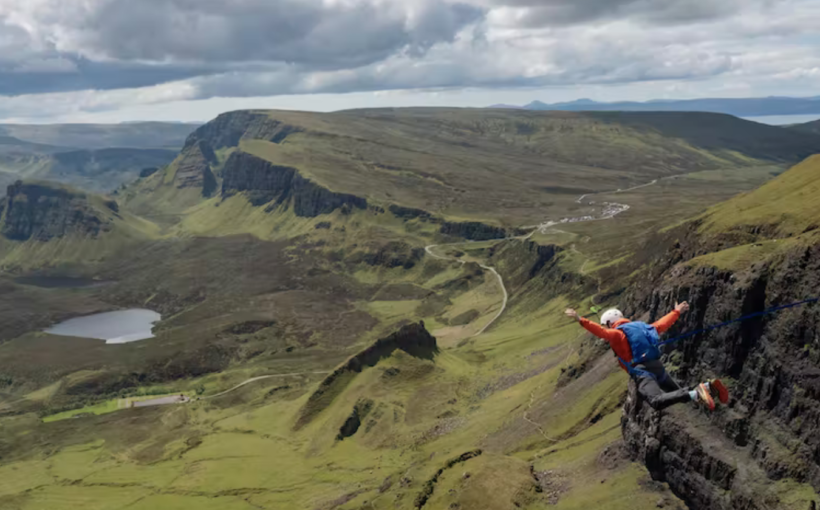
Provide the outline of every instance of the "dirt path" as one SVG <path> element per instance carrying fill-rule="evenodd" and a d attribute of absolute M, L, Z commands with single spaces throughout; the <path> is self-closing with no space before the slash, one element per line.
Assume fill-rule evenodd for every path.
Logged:
<path fill-rule="evenodd" d="M 530 419 L 528 415 L 534 404 L 535 395 L 536 391 L 541 387 L 539 386 L 532 391 L 530 395 L 530 400 L 527 409 L 523 415 L 523 419 L 535 427 L 542 436 L 547 440 L 554 443 L 558 443 L 560 441 L 547 435 L 542 427 L 536 422 Z"/>
<path fill-rule="evenodd" d="M 494 267 L 478 263 L 481 268 L 493 274 L 496 278 L 502 291 L 503 298 L 500 310 L 497 313 L 483 328 L 472 336 L 473 338 L 482 334 L 499 319 L 506 309 L 509 297 L 507 290 L 502 277 Z M 440 245 L 429 245 L 425 247 L 425 251 L 431 256 L 438 259 L 457 262 L 463 265 L 467 262 L 456 257 L 449 257 L 436 254 L 432 249 L 442 246 L 450 246 L 467 244 L 477 242 L 475 241 L 468 241 L 464 242 L 444 244 Z M 525 240 L 530 238 L 534 233 L 534 231 L 526 236 L 518 236 L 494 240 L 493 241 L 499 241 L 514 239 Z"/>
<path fill-rule="evenodd" d="M 313 374 L 320 374 L 325 375 L 330 373 L 330 371 L 310 371 L 308 372 L 280 374 L 275 374 L 260 376 L 248 379 L 237 385 L 225 391 L 212 395 L 200 398 L 199 400 L 205 400 L 218 397 L 232 392 L 248 384 L 258 381 L 278 377 L 293 376 Z"/>
<path fill-rule="evenodd" d="M 267 379 L 279 377 L 294 376 L 316 374 L 326 375 L 331 371 L 308 371 L 306 372 L 279 374 L 273 374 L 255 377 L 248 379 L 233 387 L 219 393 L 213 395 L 192 399 L 184 395 L 163 397 L 149 400 L 133 402 L 133 407 L 148 407 L 164 405 L 187 403 L 194 401 L 205 400 L 219 397 L 232 392 L 254 382 Z"/>
<path fill-rule="evenodd" d="M 489 240 L 499 242 L 513 239 L 528 240 L 537 232 L 543 232 L 556 225 L 566 223 L 576 223 L 613 218 L 617 215 L 629 209 L 629 205 L 613 203 L 605 203 L 604 208 L 600 215 L 596 216 L 571 217 L 556 221 L 548 221 L 536 226 L 521 227 L 532 231 L 529 234 Z M 493 274 L 497 279 L 502 290 L 503 299 L 499 312 L 478 332 L 471 337 L 480 336 L 502 316 L 507 307 L 509 296 L 502 277 L 495 268 L 483 264 L 479 264 L 481 268 Z M 463 266 L 466 262 L 456 257 L 450 257 L 437 254 L 433 250 L 438 247 L 463 245 L 487 241 L 466 241 L 462 242 L 425 246 L 425 252 L 436 259 L 459 262 Z M 658 180 L 626 190 L 617 190 L 616 192 L 628 191 L 656 184 Z M 585 198 L 592 194 L 585 194 L 578 199 L 578 203 L 582 203 Z"/>

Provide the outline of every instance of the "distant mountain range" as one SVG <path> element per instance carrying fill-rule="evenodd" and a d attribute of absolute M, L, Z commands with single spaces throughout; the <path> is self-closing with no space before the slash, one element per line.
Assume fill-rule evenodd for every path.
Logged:
<path fill-rule="evenodd" d="M 196 128 L 195 124 L 156 122 L 141 122 L 118 124 L 62 124 L 42 125 L 0 124 L 0 197 L 5 192 L 6 186 L 20 179 L 55 181 L 97 193 L 109 193 L 122 184 L 136 180 L 142 172 L 162 167 L 173 161 L 189 134 Z"/>
<path fill-rule="evenodd" d="M 589 99 L 583 99 L 567 102 L 549 104 L 539 101 L 535 101 L 523 106 L 508 105 L 502 104 L 490 106 L 489 108 L 523 109 L 530 110 L 588 111 L 698 111 L 729 114 L 744 117 L 782 115 L 820 114 L 820 96 L 804 98 L 776 97 L 732 99 L 728 98 L 709 98 L 686 100 L 652 100 L 645 102 L 599 102 Z"/>

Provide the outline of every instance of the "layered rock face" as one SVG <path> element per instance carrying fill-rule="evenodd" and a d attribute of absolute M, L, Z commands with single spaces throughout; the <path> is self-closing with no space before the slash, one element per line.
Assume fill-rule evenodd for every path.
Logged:
<path fill-rule="evenodd" d="M 293 168 L 275 165 L 265 160 L 243 152 L 234 152 L 226 163 L 223 172 L 222 196 L 226 197 L 238 192 L 245 192 L 253 205 L 261 205 L 271 203 L 275 205 L 285 204 L 292 205 L 295 215 L 303 217 L 313 217 L 323 214 L 328 214 L 340 208 L 350 208 L 367 209 L 367 201 L 363 198 L 348 194 L 333 192 L 301 176 L 297 170 Z"/>
<path fill-rule="evenodd" d="M 510 236 L 507 230 L 503 228 L 491 226 L 480 222 L 444 222 L 441 227 L 440 231 L 442 234 L 466 239 L 479 241 L 497 239 L 502 239 Z M 522 233 L 516 230 L 512 235 L 517 235 Z"/>
<path fill-rule="evenodd" d="M 638 402 L 635 395 L 624 408 L 623 434 L 634 456 L 645 461 L 652 475 L 667 482 L 693 508 L 724 509 L 777 508 L 781 502 L 766 489 L 779 480 L 790 479 L 820 489 L 820 306 L 811 303 L 692 337 L 673 347 L 665 358 L 680 381 L 691 385 L 715 375 L 729 382 L 732 394 L 730 404 L 696 425 L 688 418 L 676 418 L 679 408 L 660 415 Z M 820 294 L 820 244 L 797 245 L 772 264 L 760 263 L 735 272 L 711 267 L 674 265 L 699 250 L 685 241 L 673 247 L 665 257 L 666 262 L 655 268 L 625 296 L 625 312 L 634 317 L 654 320 L 671 308 L 676 300 L 688 300 L 693 307 L 671 334 L 698 329 L 775 306 L 796 302 Z M 692 234 L 682 239 L 696 239 Z"/>
<path fill-rule="evenodd" d="M 74 233 L 85 235 L 95 236 L 111 228 L 110 222 L 89 203 L 85 195 L 61 188 L 38 184 L 29 184 L 18 181 L 8 187 L 6 197 L 2 203 L 3 211 L 2 234 L 9 239 L 24 241 L 31 239 L 45 241 Z M 113 212 L 117 212 L 117 203 L 112 201 L 105 204 Z"/>
<path fill-rule="evenodd" d="M 217 182 L 210 166 L 217 162 L 216 156 L 211 146 L 205 141 L 197 141 L 185 147 L 180 155 L 175 180 L 177 187 L 182 188 L 187 188 L 192 187 L 201 188 L 204 196 L 211 196 L 217 187 Z"/>
<path fill-rule="evenodd" d="M 302 127 L 292 126 L 270 118 L 267 114 L 250 111 L 239 111 L 222 114 L 212 121 L 202 126 L 192 133 L 186 142 L 186 147 L 200 141 L 205 141 L 216 150 L 227 147 L 237 147 L 243 138 L 265 140 L 280 144 L 289 135 L 303 131 Z"/>
<path fill-rule="evenodd" d="M 247 111 L 224 113 L 212 121 L 200 127 L 189 136 L 181 153 L 175 180 L 178 188 L 201 187 L 203 196 L 212 196 L 218 187 L 218 182 L 213 172 L 217 159 L 214 151 L 219 149 L 237 147 L 243 138 L 267 140 L 276 143 L 281 143 L 288 135 L 302 131 L 302 128 L 287 125 L 272 119 L 266 115 Z"/>

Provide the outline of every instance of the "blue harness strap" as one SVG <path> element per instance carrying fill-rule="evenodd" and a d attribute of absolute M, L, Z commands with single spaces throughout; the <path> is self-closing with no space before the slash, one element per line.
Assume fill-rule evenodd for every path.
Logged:
<path fill-rule="evenodd" d="M 661 346 L 671 344 L 690 337 L 717 329 L 736 323 L 743 322 L 750 319 L 774 313 L 782 310 L 820 301 L 820 297 L 816 297 L 797 302 L 770 308 L 762 311 L 753 313 L 739 318 L 714 325 L 691 332 L 686 333 L 662 342 L 658 345 Z"/>

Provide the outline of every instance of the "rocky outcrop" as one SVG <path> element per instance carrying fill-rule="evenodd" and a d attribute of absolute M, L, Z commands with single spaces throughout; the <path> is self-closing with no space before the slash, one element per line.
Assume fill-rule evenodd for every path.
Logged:
<path fill-rule="evenodd" d="M 493 226 L 478 222 L 444 222 L 441 226 L 440 233 L 444 235 L 463 238 L 465 239 L 478 241 L 498 239 L 502 239 L 516 235 L 520 235 L 524 233 L 519 229 L 513 229 L 509 231 L 503 228 Z"/>
<path fill-rule="evenodd" d="M 764 477 L 745 452 L 741 451 L 726 438 L 704 438 L 702 427 L 707 426 L 705 417 L 690 409 L 682 408 L 672 408 L 665 412 L 655 411 L 639 397 L 635 383 L 630 380 L 627 400 L 624 406 L 622 421 L 622 431 L 626 448 L 631 457 L 644 463 L 654 479 L 667 482 L 674 492 L 687 503 L 690 509 L 763 510 L 776 502 L 765 500 L 760 482 Z"/>
<path fill-rule="evenodd" d="M 217 183 L 211 167 L 217 163 L 217 159 L 212 147 L 205 141 L 199 141 L 185 147 L 179 157 L 176 174 L 174 180 L 178 188 L 201 188 L 203 196 L 211 196 L 216 189 Z"/>
<path fill-rule="evenodd" d="M 348 194 L 333 192 L 301 176 L 297 169 L 273 164 L 265 160 L 243 152 L 234 152 L 226 163 L 223 172 L 222 196 L 227 197 L 240 192 L 244 193 L 254 205 L 271 204 L 271 208 L 283 204 L 293 208 L 293 212 L 299 217 L 313 217 L 323 214 L 328 214 L 338 209 L 346 210 L 367 208 L 367 201 L 363 198 Z"/>
<path fill-rule="evenodd" d="M 340 429 L 336 439 L 339 441 L 343 440 L 356 434 L 360 427 L 362 422 L 367 416 L 373 408 L 374 402 L 369 399 L 363 399 L 358 401 L 354 407 L 352 412 Z"/>
<path fill-rule="evenodd" d="M 3 199 L 2 234 L 9 239 L 23 241 L 31 239 L 45 241 L 75 233 L 87 236 L 95 236 L 110 229 L 112 225 L 106 214 L 92 205 L 85 194 L 60 187 L 18 181 L 7 188 L 7 196 Z M 104 204 L 112 213 L 118 210 L 116 202 L 110 201 Z"/>
<path fill-rule="evenodd" d="M 400 267 L 410 270 L 421 260 L 425 253 L 424 248 L 414 248 L 406 243 L 397 241 L 392 241 L 380 247 L 374 252 L 360 252 L 356 253 L 348 259 L 348 262 L 355 264 L 363 262 L 371 266 L 380 266 L 390 269 Z"/>
<path fill-rule="evenodd" d="M 420 209 L 403 207 L 394 204 L 389 206 L 389 211 L 394 215 L 399 218 L 407 220 L 418 219 L 428 220 L 432 219 L 432 215 L 428 212 Z"/>
<path fill-rule="evenodd" d="M 675 375 L 688 385 L 716 375 L 731 382 L 731 403 L 710 417 L 700 434 L 681 427 L 686 421 L 659 415 L 634 402 L 625 407 L 624 434 L 634 456 L 645 461 L 653 476 L 669 482 L 671 488 L 694 508 L 725 509 L 778 508 L 778 501 L 764 500 L 755 495 L 777 480 L 790 479 L 820 489 L 820 306 L 813 304 L 782 311 L 692 337 L 669 348 L 665 358 L 675 369 Z M 688 300 L 693 307 L 670 334 L 698 329 L 776 306 L 820 295 L 820 244 L 798 243 L 778 258 L 733 271 L 695 265 L 675 264 L 699 254 L 720 239 L 714 238 L 699 241 L 694 225 L 686 236 L 681 234 L 662 259 L 623 295 L 622 305 L 626 314 L 651 321 L 668 311 L 676 300 Z M 738 468 L 737 473 L 721 463 L 729 464 Z M 756 231 L 748 235 L 766 235 Z M 742 482 L 733 479 L 742 475 Z"/>
<path fill-rule="evenodd" d="M 362 372 L 365 368 L 374 366 L 381 360 L 390 356 L 397 350 L 401 350 L 415 357 L 426 359 L 432 359 L 438 352 L 436 339 L 426 330 L 423 321 L 405 326 L 386 338 L 380 339 L 370 346 L 349 359 L 323 380 L 319 387 L 308 399 L 294 428 L 299 429 L 309 423 L 314 417 L 331 404 L 334 399 L 347 385 L 355 374 Z"/>
<path fill-rule="evenodd" d="M 476 449 L 462 454 L 447 461 L 444 466 L 437 470 L 431 478 L 426 481 L 421 490 L 417 495 L 414 501 L 415 508 L 419 509 L 425 506 L 427 502 L 433 494 L 436 484 L 445 471 L 457 465 L 479 456 L 484 452 L 480 449 Z"/>
<path fill-rule="evenodd" d="M 282 143 L 290 135 L 304 131 L 302 127 L 288 124 L 271 118 L 268 114 L 251 111 L 237 111 L 222 114 L 212 121 L 202 126 L 191 134 L 185 144 L 186 148 L 203 141 L 215 149 L 237 147 L 243 138 L 250 139 L 266 140 L 275 143 Z"/>

